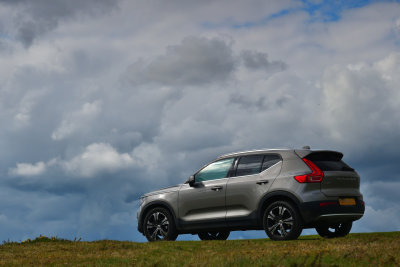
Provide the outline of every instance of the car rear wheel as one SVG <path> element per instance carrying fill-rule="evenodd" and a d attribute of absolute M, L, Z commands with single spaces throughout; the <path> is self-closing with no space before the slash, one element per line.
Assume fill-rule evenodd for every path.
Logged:
<path fill-rule="evenodd" d="M 316 227 L 316 230 L 321 237 L 328 238 L 333 238 L 346 236 L 351 230 L 352 226 L 352 222 L 346 222 L 344 223 L 340 223 L 329 225 L 320 225 Z"/>
<path fill-rule="evenodd" d="M 156 241 L 169 240 L 171 241 L 176 240 L 177 236 L 178 236 L 173 218 L 169 211 L 164 208 L 155 208 L 149 211 L 145 217 L 144 222 L 144 233 L 148 241 Z"/>
<path fill-rule="evenodd" d="M 302 232 L 301 219 L 298 212 L 294 206 L 290 203 L 285 201 L 276 201 L 268 206 L 265 210 L 263 218 L 263 223 L 264 229 L 269 238 L 273 240 L 290 240 L 297 239 Z"/>
<path fill-rule="evenodd" d="M 198 233 L 199 238 L 202 240 L 225 240 L 229 237 L 230 233 L 230 231 L 211 231 L 209 232 L 202 232 Z"/>

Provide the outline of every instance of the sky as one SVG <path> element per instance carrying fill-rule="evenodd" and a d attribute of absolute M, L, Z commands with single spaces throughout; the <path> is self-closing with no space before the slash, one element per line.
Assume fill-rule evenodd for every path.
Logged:
<path fill-rule="evenodd" d="M 286 147 L 298 148 L 308 144 L 313 149 L 330 149 L 343 152 L 345 161 L 359 172 L 366 206 L 365 216 L 353 225 L 353 232 L 400 231 L 400 175 L 398 171 L 400 141 L 400 1 L 305 1 L 293 0 L 263 1 L 259 0 L 179 1 L 84 0 L 78 1 L 44 0 L 0 0 L 0 146 L 0 240 L 20 241 L 42 235 L 89 240 L 109 239 L 139 241 L 146 240 L 137 230 L 136 212 L 140 195 L 170 185 L 181 183 L 203 165 L 224 153 L 252 149 Z M 230 238 L 265 238 L 264 231 L 234 232 Z M 183 235 L 180 240 L 198 240 L 197 236 Z M 306 230 L 304 234 L 314 234 L 315 230 Z"/>

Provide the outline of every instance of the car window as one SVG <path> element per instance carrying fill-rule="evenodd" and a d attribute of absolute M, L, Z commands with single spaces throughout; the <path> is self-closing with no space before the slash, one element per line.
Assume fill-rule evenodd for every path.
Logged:
<path fill-rule="evenodd" d="M 261 171 L 263 171 L 269 168 L 273 165 L 280 161 L 281 161 L 281 157 L 279 155 L 275 154 L 266 154 L 268 155 L 264 155 L 264 158 L 262 166 Z"/>
<path fill-rule="evenodd" d="M 198 182 L 212 180 L 219 179 L 227 177 L 227 175 L 232 166 L 232 164 L 234 160 L 234 158 L 231 158 L 227 159 L 223 159 L 212 163 L 207 166 L 198 172 L 195 176 L 195 181 Z"/>
<path fill-rule="evenodd" d="M 312 161 L 319 168 L 323 171 L 353 171 L 355 170 L 348 165 L 342 160 L 341 160 L 343 155 L 341 153 L 335 152 L 326 152 L 322 151 L 320 152 L 316 152 L 312 153 L 306 157 L 308 159 Z"/>
<path fill-rule="evenodd" d="M 236 176 L 242 176 L 256 174 L 260 172 L 261 166 L 263 159 L 263 155 L 252 155 L 248 156 L 244 156 L 240 158 L 238 164 L 236 172 Z"/>

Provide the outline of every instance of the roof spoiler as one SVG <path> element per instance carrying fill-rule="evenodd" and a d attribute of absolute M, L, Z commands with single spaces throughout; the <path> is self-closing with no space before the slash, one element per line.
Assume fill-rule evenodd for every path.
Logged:
<path fill-rule="evenodd" d="M 319 157 L 328 157 L 337 160 L 341 160 L 343 156 L 344 155 L 340 152 L 328 150 L 321 150 L 313 151 L 306 149 L 296 149 L 295 152 L 300 158 L 304 158 L 311 155 L 312 153 L 312 157 L 318 158 Z"/>

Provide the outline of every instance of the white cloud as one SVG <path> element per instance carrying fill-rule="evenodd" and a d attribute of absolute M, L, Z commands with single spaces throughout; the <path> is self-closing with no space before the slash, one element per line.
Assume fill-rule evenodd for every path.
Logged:
<path fill-rule="evenodd" d="M 15 168 L 10 168 L 9 171 L 9 175 L 14 176 L 24 176 L 28 177 L 33 176 L 39 176 L 43 175 L 48 171 L 50 167 L 57 167 L 60 161 L 56 158 L 53 158 L 46 162 L 41 161 L 36 163 L 17 163 Z"/>
<path fill-rule="evenodd" d="M 34 109 L 40 101 L 42 97 L 46 94 L 46 90 L 31 90 L 33 91 L 28 91 L 21 99 L 15 112 L 14 121 L 15 119 L 15 125 L 19 128 L 24 127 L 29 125 L 31 120 L 32 109 Z"/>
<path fill-rule="evenodd" d="M 97 101 L 84 103 L 80 110 L 67 114 L 65 119 L 63 119 L 60 125 L 53 132 L 51 136 L 52 140 L 61 140 L 66 138 L 72 135 L 77 132 L 84 131 L 89 128 L 93 120 L 98 116 L 101 111 L 101 101 Z"/>
<path fill-rule="evenodd" d="M 342 66 L 338 65 L 327 69 L 323 78 L 323 94 L 322 111 L 320 119 L 335 142 L 359 149 L 368 149 L 365 144 L 376 147 L 391 149 L 393 143 L 397 142 L 400 130 L 400 124 L 392 122 L 400 119 L 400 93 L 398 89 L 400 84 L 400 54 L 394 53 L 372 64 L 365 63 L 361 63 L 354 65 Z"/>
<path fill-rule="evenodd" d="M 393 205 L 389 207 L 385 207 L 373 208 L 367 205 L 364 217 L 360 221 L 359 227 L 361 231 L 374 232 L 396 231 L 400 231 L 400 209 L 397 205 Z"/>
<path fill-rule="evenodd" d="M 92 177 L 98 174 L 109 173 L 114 173 L 121 170 L 134 166 L 134 161 L 130 154 L 126 153 L 120 153 L 114 148 L 110 144 L 102 143 L 94 143 L 86 147 L 82 154 L 75 156 L 71 160 L 65 161 L 61 163 L 64 169 L 69 173 L 79 176 L 88 177 Z"/>
<path fill-rule="evenodd" d="M 150 169 L 152 168 L 156 169 L 162 159 L 161 151 L 160 150 L 158 146 L 154 144 L 142 143 L 142 144 L 136 147 L 132 152 L 133 157 L 135 161 L 139 166 L 146 167 Z"/>
<path fill-rule="evenodd" d="M 15 176 L 37 176 L 43 174 L 46 170 L 46 164 L 41 161 L 34 164 L 28 163 L 17 163 L 15 168 L 13 168 L 9 170 L 9 174 Z"/>

